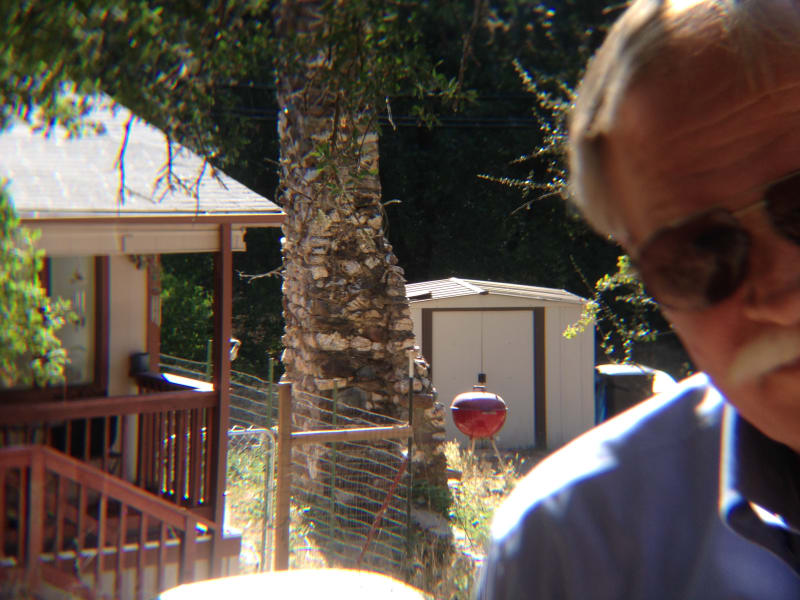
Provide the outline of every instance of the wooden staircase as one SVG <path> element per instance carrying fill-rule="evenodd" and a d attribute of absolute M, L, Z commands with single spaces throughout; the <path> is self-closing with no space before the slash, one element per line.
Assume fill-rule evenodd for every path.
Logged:
<path fill-rule="evenodd" d="M 238 537 L 224 538 L 217 524 L 194 511 L 175 504 L 89 464 L 41 444 L 0 448 L 0 514 L 4 518 L 0 534 L 0 597 L 48 597 L 56 590 L 63 597 L 145 600 L 172 586 L 220 574 L 235 573 L 240 541 Z"/>

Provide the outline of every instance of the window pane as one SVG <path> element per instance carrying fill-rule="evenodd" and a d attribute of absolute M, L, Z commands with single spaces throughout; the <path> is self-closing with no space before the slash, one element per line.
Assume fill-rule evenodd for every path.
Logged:
<path fill-rule="evenodd" d="M 51 297 L 68 299 L 76 316 L 74 321 L 66 324 L 58 333 L 69 360 L 65 370 L 66 379 L 69 384 L 91 383 L 94 379 L 95 339 L 95 257 L 52 257 L 50 261 L 50 271 L 49 292 Z"/>

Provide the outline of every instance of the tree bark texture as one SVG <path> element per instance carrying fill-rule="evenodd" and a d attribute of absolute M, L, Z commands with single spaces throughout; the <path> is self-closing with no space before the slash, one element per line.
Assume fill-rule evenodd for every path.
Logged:
<path fill-rule="evenodd" d="M 378 168 L 379 156 L 377 124 L 372 107 L 362 105 L 354 111 L 335 82 L 345 74 L 332 72 L 331 49 L 318 49 L 312 57 L 282 56 L 277 85 L 281 180 L 279 202 L 286 212 L 282 244 L 284 267 L 283 297 L 285 325 L 283 361 L 287 377 L 299 391 L 329 396 L 336 386 L 340 401 L 404 420 L 408 415 L 408 352 L 414 348 L 414 336 L 406 294 L 404 274 L 385 235 Z M 433 483 L 444 484 L 444 411 L 434 401 L 426 362 L 418 356 L 415 361 L 415 440 L 414 473 Z M 283 36 L 304 36 L 325 25 L 316 2 L 286 1 L 279 8 L 278 28 Z"/>

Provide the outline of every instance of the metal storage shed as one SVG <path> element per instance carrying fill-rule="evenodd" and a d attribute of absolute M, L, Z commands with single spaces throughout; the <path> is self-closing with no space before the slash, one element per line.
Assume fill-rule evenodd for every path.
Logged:
<path fill-rule="evenodd" d="M 470 390 L 475 383 L 479 372 L 487 373 L 487 389 L 500 395 L 508 405 L 508 419 L 496 439 L 498 446 L 505 448 L 557 448 L 594 426 L 594 329 L 588 330 L 572 339 L 563 338 L 564 329 L 579 318 L 585 299 L 560 289 L 455 278 L 410 284 L 406 286 L 417 343 L 431 366 L 432 377 L 441 402 L 447 406 L 458 393 Z M 456 428 L 448 411 L 446 432 L 448 439 L 467 440 Z"/>

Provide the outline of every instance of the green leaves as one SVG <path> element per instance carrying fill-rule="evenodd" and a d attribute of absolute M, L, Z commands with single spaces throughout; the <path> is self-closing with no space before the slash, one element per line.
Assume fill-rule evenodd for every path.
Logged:
<path fill-rule="evenodd" d="M 387 96 L 403 95 L 414 99 L 413 111 L 422 123 L 432 124 L 435 120 L 427 100 L 433 96 L 455 105 L 466 98 L 459 88 L 455 79 L 443 76 L 437 69 L 437 64 L 421 42 L 422 21 L 428 8 L 413 0 L 401 0 L 389 3 L 379 0 L 364 0 L 344 2 L 337 0 L 322 0 L 317 3 L 282 2 L 277 12 L 277 33 L 279 40 L 277 62 L 279 78 L 304 78 L 313 69 L 313 85 L 335 91 L 342 113 L 359 114 L 382 105 Z M 298 23 L 304 23 L 302 30 L 298 29 Z"/>
<path fill-rule="evenodd" d="M 166 268 L 162 271 L 162 309 L 165 321 L 170 326 L 162 328 L 161 335 L 162 351 L 166 353 L 197 361 L 206 361 L 207 342 L 213 338 L 213 292 L 192 277 L 191 267 L 209 273 L 214 270 L 209 256 L 176 257 L 175 263 L 183 257 L 184 263 L 181 270 Z"/>
<path fill-rule="evenodd" d="M 658 336 L 658 328 L 652 325 L 659 322 L 657 303 L 647 294 L 627 255 L 620 255 L 617 261 L 617 271 L 612 274 L 605 274 L 595 283 L 593 297 L 585 306 L 578 321 L 568 326 L 562 334 L 569 339 L 582 332 L 593 324 L 598 327 L 600 347 L 609 359 L 624 362 L 632 362 L 636 343 L 654 342 Z"/>
<path fill-rule="evenodd" d="M 234 161 L 243 144 L 241 120 L 226 119 L 218 114 L 218 105 L 230 103 L 230 82 L 243 81 L 267 68 L 274 50 L 269 27 L 263 27 L 265 18 L 269 21 L 269 2 L 209 3 L 193 0 L 165 3 L 131 0 L 122 3 L 109 0 L 65 3 L 58 0 L 31 0 L 23 3 L 11 2 L 0 5 L 0 130 L 10 124 L 12 118 L 20 118 L 45 130 L 57 123 L 72 128 L 89 106 L 83 98 L 104 92 L 165 131 L 172 138 L 208 157 L 224 155 Z M 218 124 L 225 125 L 220 136 Z"/>
<path fill-rule="evenodd" d="M 535 0 L 508 0 L 494 4 L 487 22 L 494 42 L 515 48 L 518 53 L 510 60 L 524 89 L 532 98 L 532 115 L 538 126 L 538 136 L 528 152 L 516 160 L 514 164 L 528 168 L 527 175 L 521 177 L 481 176 L 485 180 L 505 185 L 521 192 L 524 203 L 513 212 L 518 219 L 542 218 L 553 204 L 545 200 L 557 197 L 567 201 L 569 195 L 566 153 L 569 114 L 572 107 L 577 85 L 586 63 L 612 21 L 617 7 L 609 10 L 601 3 L 584 0 L 566 0 L 549 6 Z M 553 264 L 569 264 L 586 287 L 578 293 L 589 293 L 591 297 L 578 321 L 565 329 L 564 334 L 569 339 L 593 326 L 597 328 L 599 347 L 611 360 L 630 362 L 638 345 L 655 341 L 661 333 L 669 330 L 653 301 L 646 293 L 626 255 L 617 258 L 616 271 L 599 277 L 594 284 L 590 283 L 608 268 L 606 260 L 607 244 L 583 231 L 568 210 L 564 212 L 554 226 L 572 232 L 569 239 L 560 238 L 561 246 L 550 257 Z M 537 249 L 537 258 L 544 256 L 547 248 L 542 242 Z M 535 232 L 541 241 L 554 232 Z"/>
<path fill-rule="evenodd" d="M 0 278 L 0 315 L 3 326 L 0 330 L 0 386 L 7 387 L 32 384 L 43 385 L 62 381 L 66 355 L 56 334 L 70 315 L 68 303 L 62 300 L 52 302 L 37 277 L 43 266 L 43 252 L 35 249 L 36 234 L 20 227 L 4 182 L 0 181 Z"/>

